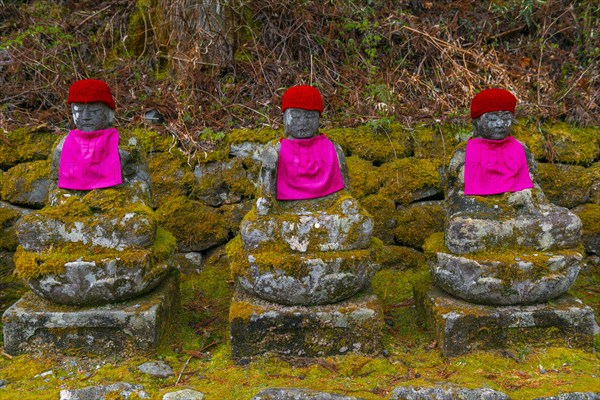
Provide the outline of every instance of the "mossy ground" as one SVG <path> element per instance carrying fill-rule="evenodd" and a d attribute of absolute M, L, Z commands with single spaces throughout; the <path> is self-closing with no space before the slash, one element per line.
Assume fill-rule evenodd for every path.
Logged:
<path fill-rule="evenodd" d="M 280 360 L 266 355 L 248 365 L 240 366 L 231 361 L 228 328 L 229 303 L 232 293 L 227 260 L 222 250 L 217 250 L 207 260 L 206 266 L 199 274 L 183 277 L 181 286 L 183 311 L 176 316 L 155 357 L 138 357 L 130 359 L 98 359 L 20 356 L 0 359 L 0 378 L 11 382 L 1 391 L 4 399 L 56 399 L 61 388 L 79 388 L 121 381 L 142 384 L 153 399 L 161 399 L 165 393 L 189 387 L 204 393 L 206 399 L 249 399 L 260 390 L 269 387 L 300 387 L 372 399 L 386 399 L 394 388 L 401 385 L 415 385 L 430 386 L 448 381 L 469 388 L 488 387 L 505 392 L 515 399 L 526 399 L 573 391 L 600 391 L 598 377 L 600 366 L 598 355 L 577 350 L 561 348 L 519 348 L 503 351 L 479 352 L 460 357 L 443 359 L 432 338 L 422 326 L 412 301 L 412 284 L 428 279 L 426 267 L 403 271 L 386 269 L 379 272 L 373 280 L 374 289 L 382 300 L 386 317 L 385 346 L 388 353 L 386 357 L 345 356 L 306 360 Z M 600 278 L 597 270 L 592 276 L 580 278 L 573 291 L 598 312 L 600 300 L 596 289 Z M 172 366 L 176 376 L 163 379 L 151 378 L 137 370 L 138 364 L 159 358 Z M 50 370 L 54 373 L 43 377 L 36 375 Z"/>

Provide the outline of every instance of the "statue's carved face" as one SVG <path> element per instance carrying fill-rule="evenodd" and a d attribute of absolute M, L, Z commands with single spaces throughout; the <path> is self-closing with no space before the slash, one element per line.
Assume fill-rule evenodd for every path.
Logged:
<path fill-rule="evenodd" d="M 96 102 L 94 103 L 72 103 L 71 108 L 73 119 L 75 124 L 80 131 L 89 132 L 104 129 L 111 127 L 114 121 L 114 112 L 105 104 L 101 102 Z"/>
<path fill-rule="evenodd" d="M 294 139 L 306 139 L 311 138 L 317 135 L 320 121 L 320 115 L 319 111 L 294 108 L 287 108 L 284 113 L 284 131 L 287 138 Z"/>
<path fill-rule="evenodd" d="M 473 120 L 474 136 L 486 139 L 497 140 L 502 140 L 511 134 L 511 127 L 514 122 L 514 114 L 509 111 L 500 111 L 496 112 L 490 112 L 482 114 L 481 116 Z"/>

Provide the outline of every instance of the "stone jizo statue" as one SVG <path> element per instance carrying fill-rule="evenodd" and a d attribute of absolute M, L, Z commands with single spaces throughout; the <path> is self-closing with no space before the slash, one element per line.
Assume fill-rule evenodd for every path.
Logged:
<path fill-rule="evenodd" d="M 23 218 L 16 229 L 21 249 L 16 254 L 16 268 L 35 293 L 57 303 L 83 305 L 110 303 L 136 297 L 153 289 L 164 277 L 169 268 L 168 260 L 175 246 L 175 238 L 158 227 L 153 213 L 149 174 L 144 156 L 135 145 L 135 139 L 119 149 L 119 132 L 113 127 L 115 104 L 108 86 L 100 80 L 87 79 L 74 82 L 70 88 L 68 100 L 76 128 L 58 142 L 53 151 L 51 174 L 54 183 L 50 189 L 46 207 Z M 165 245 L 165 253 L 156 254 L 155 245 L 159 238 Z"/>
<path fill-rule="evenodd" d="M 286 305 L 305 305 L 330 304 L 350 297 L 365 287 L 374 271 L 370 256 L 373 219 L 362 211 L 358 203 L 349 193 L 347 167 L 342 149 L 319 132 L 319 121 L 324 105 L 318 89 L 308 86 L 294 86 L 285 91 L 282 101 L 285 138 L 267 145 L 263 153 L 258 196 L 255 209 L 248 214 L 242 223 L 241 238 L 243 246 L 239 271 L 234 272 L 240 285 L 246 290 L 263 299 Z"/>
<path fill-rule="evenodd" d="M 544 301 L 564 293 L 574 281 L 579 269 L 580 255 L 577 250 L 581 237 L 581 220 L 567 209 L 550 203 L 536 182 L 537 166 L 533 156 L 525 146 L 510 135 L 514 119 L 516 99 L 510 92 L 502 89 L 488 89 L 477 94 L 472 101 L 473 136 L 465 146 L 455 151 L 447 171 L 447 215 L 445 231 L 445 245 L 447 252 L 437 252 L 438 261 L 432 268 L 432 274 L 437 285 L 451 294 L 470 301 L 491 304 L 530 304 Z"/>

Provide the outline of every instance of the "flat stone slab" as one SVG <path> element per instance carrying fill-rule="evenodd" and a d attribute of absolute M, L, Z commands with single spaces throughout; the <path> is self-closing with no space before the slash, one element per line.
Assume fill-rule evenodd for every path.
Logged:
<path fill-rule="evenodd" d="M 454 297 L 434 287 L 415 289 L 416 304 L 425 316 L 429 327 L 433 332 L 443 355 L 451 357 L 478 350 L 512 348 L 526 344 L 535 347 L 553 345 L 575 348 L 581 348 L 589 351 L 593 351 L 594 314 L 591 307 L 585 305 L 578 299 L 570 295 L 564 295 L 546 303 L 522 306 L 492 306 L 469 303 Z"/>
<path fill-rule="evenodd" d="M 235 291 L 230 310 L 230 325 L 232 352 L 232 357 L 238 361 L 269 352 L 284 357 L 316 357 L 348 354 L 349 353 L 374 355 L 380 353 L 383 349 L 381 340 L 384 323 L 382 309 L 377 296 L 368 291 L 335 304 L 314 306 L 286 306 L 266 301 L 251 295 L 239 287 Z"/>
<path fill-rule="evenodd" d="M 71 354 L 124 355 L 131 353 L 150 352 L 156 348 L 166 327 L 169 317 L 174 314 L 179 303 L 179 281 L 176 275 L 170 274 L 151 292 L 141 297 L 123 302 L 94 307 L 84 307 L 60 305 L 48 301 L 29 292 L 5 311 L 2 317 L 4 328 L 4 348 L 6 352 L 13 355 L 32 352 L 55 352 Z"/>

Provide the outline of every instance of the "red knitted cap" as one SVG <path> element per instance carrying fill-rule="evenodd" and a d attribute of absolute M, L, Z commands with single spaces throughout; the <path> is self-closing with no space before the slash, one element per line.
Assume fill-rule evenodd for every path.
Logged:
<path fill-rule="evenodd" d="M 322 115 L 323 109 L 323 101 L 320 93 L 316 87 L 304 85 L 290 87 L 284 94 L 282 100 L 282 113 L 288 108 L 295 108 L 307 110 L 314 110 L 319 111 Z"/>
<path fill-rule="evenodd" d="M 510 111 L 514 114 L 517 100 L 513 94 L 503 89 L 494 88 L 490 89 L 487 89 L 480 92 L 473 98 L 471 105 L 471 118 L 474 119 L 487 112 L 502 111 Z"/>
<path fill-rule="evenodd" d="M 84 103 L 103 102 L 110 108 L 114 110 L 116 106 L 109 88 L 107 84 L 101 80 L 89 79 L 85 79 L 74 82 L 69 89 L 68 99 L 67 104 L 76 103 Z"/>

